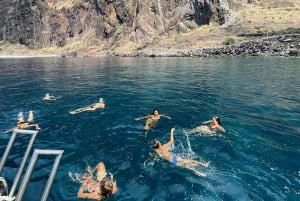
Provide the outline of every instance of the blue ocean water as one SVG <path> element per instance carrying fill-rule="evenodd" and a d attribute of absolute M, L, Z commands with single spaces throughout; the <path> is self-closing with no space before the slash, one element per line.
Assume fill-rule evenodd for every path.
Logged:
<path fill-rule="evenodd" d="M 0 133 L 15 125 L 18 113 L 22 111 L 26 118 L 29 110 L 34 110 L 35 120 L 42 129 L 38 134 L 33 148 L 44 149 L 63 149 L 64 153 L 48 199 L 57 201 L 80 200 L 76 196 L 80 185 L 70 180 L 68 171 L 82 173 L 88 165 L 94 166 L 100 161 L 104 162 L 108 171 L 112 172 L 118 183 L 118 192 L 107 200 L 129 201 L 134 200 L 142 201 L 223 200 L 300 200 L 300 58 L 294 58 L 27 58 L 11 59 L 0 59 Z M 205 173 L 207 177 L 199 177 L 192 172 L 151 157 L 151 144 L 154 138 L 166 142 L 169 138 L 169 130 L 175 127 L 175 147 L 173 151 L 182 156 L 204 161 L 211 161 L 209 168 L 198 167 L 198 171 Z M 24 196 L 24 201 L 39 201 L 53 163 L 52 157 L 42 157 L 38 162 Z M 27 137 L 19 137 L 2 174 L 11 183 L 23 156 L 28 141 Z M 225 135 L 207 136 L 185 133 L 215 115 L 219 116 L 226 131 Z M 152 113 L 153 108 L 159 108 L 161 113 L 171 116 L 171 120 L 161 119 L 156 126 L 145 135 L 143 131 L 144 121 L 137 121 L 133 119 Z M 69 111 L 96 102 L 101 97 L 106 101 L 106 109 L 70 115 Z M 10 134 L 0 135 L 0 154 L 4 153 Z M 43 96 L 47 93 L 62 97 L 54 101 L 42 101 Z"/>

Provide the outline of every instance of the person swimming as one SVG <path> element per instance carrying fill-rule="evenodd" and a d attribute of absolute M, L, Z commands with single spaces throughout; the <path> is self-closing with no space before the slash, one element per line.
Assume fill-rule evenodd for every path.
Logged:
<path fill-rule="evenodd" d="M 86 198 L 90 199 L 101 200 L 105 198 L 107 198 L 114 194 L 118 191 L 117 186 L 116 180 L 114 179 L 112 175 L 108 179 L 105 166 L 103 162 L 101 162 L 97 164 L 93 171 L 89 171 L 90 175 L 89 176 L 85 176 L 81 178 L 82 183 L 77 194 L 78 198 Z M 93 178 L 93 172 L 96 171 L 96 179 Z M 69 175 L 72 179 L 72 173 L 69 172 Z"/>
<path fill-rule="evenodd" d="M 97 109 L 104 109 L 105 105 L 105 102 L 103 98 L 99 98 L 99 101 L 98 102 L 82 108 L 77 109 L 68 113 L 73 114 L 74 114 L 86 111 L 93 111 Z"/>
<path fill-rule="evenodd" d="M 27 121 L 24 120 L 23 113 L 21 112 L 18 113 L 18 121 L 16 126 L 4 132 L 5 133 L 7 133 L 15 130 L 16 129 L 24 129 L 33 127 L 37 130 L 40 130 L 41 129 L 38 124 L 33 124 L 34 118 L 33 111 L 29 111 L 28 117 Z"/>
<path fill-rule="evenodd" d="M 216 134 L 216 132 L 221 132 L 223 135 L 226 132 L 224 128 L 222 127 L 221 122 L 219 117 L 215 116 L 211 118 L 213 119 L 203 122 L 201 123 L 204 124 L 208 124 L 206 125 L 202 125 L 197 127 L 193 129 L 192 130 L 192 131 L 197 132 L 202 134 L 206 134 L 211 135 Z"/>
<path fill-rule="evenodd" d="M 157 155 L 175 165 L 178 166 L 191 170 L 196 173 L 200 176 L 205 176 L 205 174 L 197 172 L 193 169 L 194 166 L 198 166 L 209 167 L 207 166 L 211 163 L 209 162 L 205 163 L 191 159 L 183 158 L 175 154 L 170 152 L 169 149 L 172 145 L 174 142 L 174 132 L 175 128 L 172 128 L 170 132 L 170 139 L 167 143 L 163 144 L 159 143 L 161 142 L 155 139 L 153 143 L 152 142 L 152 147 L 157 154 Z"/>
<path fill-rule="evenodd" d="M 158 109 L 156 108 L 155 108 L 152 113 L 152 114 L 137 118 L 134 119 L 136 120 L 147 119 L 145 123 L 144 130 L 148 130 L 155 126 L 159 119 L 162 117 L 170 119 L 172 118 L 167 115 L 161 114 L 160 114 Z"/>
<path fill-rule="evenodd" d="M 61 97 L 58 97 L 52 96 L 48 93 L 47 92 L 43 98 L 43 100 L 55 100 L 59 98 Z"/>

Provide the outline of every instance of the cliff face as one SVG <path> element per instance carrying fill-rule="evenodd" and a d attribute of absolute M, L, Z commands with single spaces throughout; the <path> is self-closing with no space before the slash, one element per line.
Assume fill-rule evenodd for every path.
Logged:
<path fill-rule="evenodd" d="M 22 44 L 30 48 L 39 48 L 55 46 L 59 47 L 63 47 L 69 44 L 78 43 L 83 47 L 96 46 L 103 50 L 112 50 L 127 42 L 139 43 L 143 42 L 147 42 L 158 36 L 170 36 L 177 33 L 184 33 L 189 32 L 203 25 L 214 23 L 221 25 L 225 23 L 229 10 L 229 2 L 226 0 L 12 0 L 8 1 L 2 0 L 0 6 L 0 40 L 18 44 Z"/>
<path fill-rule="evenodd" d="M 225 38 L 239 33 L 249 33 L 275 31 L 285 29 L 291 26 L 299 28 L 299 1 L 291 0 L 166 0 L 9 0 L 0 0 L 0 41 L 23 45 L 30 49 L 36 50 L 43 48 L 57 48 L 63 51 L 86 51 L 92 49 L 99 51 L 129 50 L 158 49 L 163 46 L 167 49 L 197 48 L 204 45 L 208 46 L 220 45 Z M 210 38 L 211 43 L 207 42 Z"/>
<path fill-rule="evenodd" d="M 11 1 L 6 1 L 2 0 L 0 8 L 0 15 L 1 19 L 0 24 L 0 40 L 8 41 L 13 43 L 17 43 L 24 44 L 33 48 L 36 41 L 40 40 L 40 28 L 41 30 L 40 23 L 41 15 L 43 15 L 43 9 L 36 9 L 34 2 L 20 1 L 13 0 Z"/>

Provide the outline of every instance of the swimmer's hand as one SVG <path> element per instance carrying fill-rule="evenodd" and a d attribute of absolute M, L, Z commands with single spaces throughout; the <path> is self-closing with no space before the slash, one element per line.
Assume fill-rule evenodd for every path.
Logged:
<path fill-rule="evenodd" d="M 161 115 L 159 116 L 164 117 L 168 119 L 171 119 L 171 117 L 167 115 Z"/>
<path fill-rule="evenodd" d="M 140 120 L 142 118 L 135 118 L 135 120 Z"/>

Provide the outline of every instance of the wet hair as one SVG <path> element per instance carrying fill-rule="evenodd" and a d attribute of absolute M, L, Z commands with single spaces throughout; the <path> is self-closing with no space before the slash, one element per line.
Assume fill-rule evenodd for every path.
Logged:
<path fill-rule="evenodd" d="M 214 116 L 215 119 L 219 125 L 221 125 L 220 118 L 218 116 Z"/>
<path fill-rule="evenodd" d="M 155 139 L 153 143 L 152 144 L 152 148 L 157 149 L 160 147 L 160 142 L 159 141 Z"/>
<path fill-rule="evenodd" d="M 113 188 L 113 181 L 111 179 L 105 178 L 103 179 L 102 179 L 100 183 L 101 195 L 105 197 L 106 198 L 110 196 L 111 194 L 112 196 Z"/>
<path fill-rule="evenodd" d="M 7 183 L 3 183 L 5 182 L 0 180 L 0 196 L 7 196 L 8 194 L 8 190 L 6 184 Z"/>
<path fill-rule="evenodd" d="M 152 114 L 153 116 L 156 110 L 159 114 L 160 113 L 159 110 L 160 109 L 154 108 L 152 112 Z"/>

